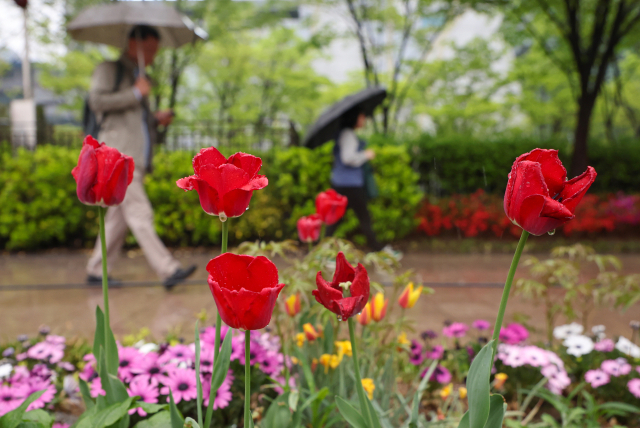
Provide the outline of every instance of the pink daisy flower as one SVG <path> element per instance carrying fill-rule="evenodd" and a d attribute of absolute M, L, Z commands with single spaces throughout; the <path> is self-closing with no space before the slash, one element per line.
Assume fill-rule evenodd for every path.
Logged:
<path fill-rule="evenodd" d="M 630 373 L 632 368 L 625 358 L 619 358 L 615 360 L 605 360 L 601 365 L 601 369 L 606 373 L 612 376 L 616 377 L 626 375 Z"/>
<path fill-rule="evenodd" d="M 614 344 L 613 340 L 607 338 L 595 343 L 593 348 L 597 351 L 602 352 L 609 352 L 613 351 L 615 347 L 615 342 Z"/>
<path fill-rule="evenodd" d="M 70 426 L 69 424 L 61 423 L 54 423 L 52 427 L 53 428 L 69 428 Z"/>
<path fill-rule="evenodd" d="M 549 364 L 549 360 L 546 351 L 539 348 L 535 346 L 527 346 L 522 349 L 522 355 L 525 361 L 525 363 L 534 367 L 543 367 Z"/>
<path fill-rule="evenodd" d="M 436 345 L 432 347 L 431 351 L 427 351 L 426 354 L 426 358 L 434 360 L 438 360 L 443 358 L 444 354 L 444 350 L 443 346 L 439 345 Z"/>
<path fill-rule="evenodd" d="M 477 319 L 479 320 L 475 320 L 472 324 L 472 327 L 476 329 L 481 331 L 483 330 L 487 330 L 490 328 L 490 324 L 488 321 L 481 319 Z"/>
<path fill-rule="evenodd" d="M 214 410 L 220 409 L 224 408 L 228 406 L 231 400 L 232 396 L 231 390 L 231 386 L 234 380 L 232 370 L 229 370 L 227 376 L 221 385 L 217 392 L 213 405 Z M 209 404 L 210 392 L 210 388 L 203 388 L 203 404 L 207 407 Z M 203 377 L 203 385 L 210 384 L 210 376 Z"/>
<path fill-rule="evenodd" d="M 64 354 L 64 345 L 61 346 L 57 344 L 45 341 L 37 343 L 27 350 L 27 357 L 34 359 L 41 360 L 47 360 L 51 363 L 54 364 L 58 362 L 63 358 Z"/>
<path fill-rule="evenodd" d="M 262 363 L 266 357 L 266 353 L 264 349 L 259 345 L 251 340 L 250 347 L 250 365 L 252 366 L 258 363 Z M 240 364 L 245 365 L 245 353 L 243 352 L 240 356 L 239 360 Z"/>
<path fill-rule="evenodd" d="M 164 377 L 165 370 L 159 361 L 159 357 L 157 353 L 153 352 L 146 353 L 148 354 L 143 354 L 137 362 L 136 366 L 131 368 L 131 372 L 135 375 L 145 375 L 157 382 L 161 381 Z"/>
<path fill-rule="evenodd" d="M 445 326 L 442 331 L 443 335 L 447 337 L 456 338 L 461 338 L 465 336 L 468 330 L 468 326 L 463 323 L 455 322 L 447 326 Z"/>
<path fill-rule="evenodd" d="M 27 384 L 27 390 L 26 397 L 38 391 L 45 390 L 45 391 L 38 399 L 33 402 L 28 406 L 27 411 L 44 408 L 44 406 L 53 400 L 55 396 L 56 392 L 55 386 L 48 381 L 37 378 L 31 378 Z"/>
<path fill-rule="evenodd" d="M 159 358 L 159 362 L 162 364 L 172 363 L 176 364 L 183 363 L 192 364 L 195 360 L 195 352 L 188 346 L 180 344 L 176 344 L 178 345 L 170 346 Z"/>
<path fill-rule="evenodd" d="M 446 384 L 450 382 L 452 377 L 448 369 L 440 365 L 437 365 L 430 379 L 431 381 L 435 381 L 441 384 Z M 429 368 L 425 368 L 421 375 L 422 379 L 426 374 Z"/>
<path fill-rule="evenodd" d="M 26 385 L 18 385 L 12 386 L 4 385 L 0 385 L 0 416 L 1 416 L 11 411 L 20 406 L 20 405 L 24 400 L 27 396 L 28 388 Z"/>
<path fill-rule="evenodd" d="M 260 364 L 260 370 L 268 375 L 273 376 L 283 370 L 283 356 L 277 352 L 273 351 L 269 351 L 265 353 L 263 360 Z"/>
<path fill-rule="evenodd" d="M 590 370 L 585 373 L 585 381 L 590 383 L 593 388 L 597 388 L 608 383 L 609 383 L 610 379 L 609 375 L 604 371 L 599 369 Z"/>
<path fill-rule="evenodd" d="M 212 373 L 213 369 L 214 361 L 214 351 L 215 345 L 210 347 L 204 348 L 201 349 L 200 360 L 200 369 L 202 373 Z"/>
<path fill-rule="evenodd" d="M 640 398 L 640 379 L 636 378 L 635 379 L 631 379 L 627 384 L 628 389 L 630 393 L 634 395 L 636 398 Z"/>
<path fill-rule="evenodd" d="M 520 324 L 516 323 L 512 323 L 506 327 L 501 329 L 499 337 L 500 341 L 511 345 L 515 345 L 524 342 L 529 336 L 529 332 L 525 327 Z"/>
<path fill-rule="evenodd" d="M 140 401 L 151 403 L 157 403 L 159 394 L 157 381 L 156 382 L 149 377 L 144 375 L 142 376 L 138 376 L 130 383 L 127 391 L 130 396 L 140 396 Z M 137 412 L 142 418 L 148 414 L 140 407 L 133 409 L 129 409 L 129 414 L 133 414 Z"/>
<path fill-rule="evenodd" d="M 191 369 L 182 369 L 176 368 L 169 371 L 167 375 L 162 382 L 165 386 L 159 391 L 164 395 L 168 396 L 170 391 L 173 395 L 175 402 L 178 403 L 183 400 L 187 401 L 194 400 L 197 395 L 197 387 L 195 370 Z M 170 400 L 167 397 L 167 402 Z"/>
<path fill-rule="evenodd" d="M 118 377 L 128 383 L 134 376 L 133 370 L 139 366 L 142 356 L 136 348 L 130 347 L 122 347 L 118 349 L 119 366 L 118 369 Z"/>
<path fill-rule="evenodd" d="M 215 334 L 216 334 L 214 325 L 203 329 L 200 334 L 201 345 L 203 349 L 208 347 L 215 348 Z M 223 324 L 221 327 L 221 344 L 224 339 L 228 330 L 229 332 L 229 327 Z"/>
<path fill-rule="evenodd" d="M 100 377 L 96 377 L 89 383 L 90 397 L 95 398 L 99 395 L 105 396 L 106 392 L 102 389 Z"/>

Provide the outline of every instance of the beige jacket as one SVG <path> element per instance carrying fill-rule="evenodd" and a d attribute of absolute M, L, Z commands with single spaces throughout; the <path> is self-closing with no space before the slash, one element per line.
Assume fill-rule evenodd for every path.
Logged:
<path fill-rule="evenodd" d="M 89 94 L 89 102 L 91 109 L 97 114 L 97 120 L 102 123 L 98 140 L 134 158 L 136 172 L 144 172 L 145 163 L 144 148 L 145 141 L 143 131 L 143 113 L 146 109 L 151 151 L 157 139 L 157 123 L 153 114 L 149 112 L 148 101 L 146 97 L 141 100 L 137 99 L 133 90 L 134 78 L 135 64 L 124 55 L 119 60 L 124 66 L 124 72 L 118 88 L 114 91 L 117 74 L 117 65 L 115 61 L 104 62 L 97 66 L 93 74 Z"/>

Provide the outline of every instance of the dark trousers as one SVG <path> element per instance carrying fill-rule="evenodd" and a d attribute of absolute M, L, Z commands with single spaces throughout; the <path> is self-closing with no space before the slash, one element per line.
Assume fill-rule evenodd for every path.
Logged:
<path fill-rule="evenodd" d="M 340 194 L 347 197 L 348 201 L 347 209 L 352 209 L 355 213 L 359 221 L 361 229 L 367 240 L 367 243 L 370 248 L 375 251 L 380 251 L 384 246 L 377 241 L 374 231 L 372 229 L 370 214 L 367 207 L 368 198 L 365 187 L 344 187 L 332 185 L 333 189 Z M 327 227 L 326 232 L 327 236 L 332 236 L 339 225 L 342 221 L 342 219 L 335 224 Z"/>

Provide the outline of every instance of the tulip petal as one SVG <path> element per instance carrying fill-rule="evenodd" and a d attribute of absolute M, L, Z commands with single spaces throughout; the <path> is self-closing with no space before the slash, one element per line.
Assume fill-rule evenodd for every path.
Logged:
<path fill-rule="evenodd" d="M 350 290 L 351 296 L 360 296 L 364 297 L 365 301 L 369 300 L 370 289 L 370 285 L 367 271 L 366 270 L 363 265 L 359 263 L 357 266 Z"/>
<path fill-rule="evenodd" d="M 342 320 L 346 320 L 359 312 L 363 309 L 366 304 L 366 300 L 361 296 L 355 297 L 349 297 L 343 298 L 334 302 L 334 308 L 337 309 L 332 312 L 339 314 L 341 316 Z"/>
<path fill-rule="evenodd" d="M 110 206 L 120 204 L 123 200 L 129 183 L 127 182 L 129 173 L 128 168 L 128 164 L 124 158 L 120 158 L 115 163 L 110 175 L 102 185 L 102 199 L 103 203 Z"/>
<path fill-rule="evenodd" d="M 241 169 L 247 173 L 250 177 L 254 177 L 258 172 L 261 168 L 262 164 L 261 158 L 245 153 L 240 152 L 233 155 L 229 158 L 227 162 Z"/>
<path fill-rule="evenodd" d="M 243 190 L 249 191 L 252 190 L 258 190 L 263 188 L 267 186 L 268 184 L 268 180 L 266 176 L 265 176 L 260 175 L 256 176 L 252 179 L 245 185 L 240 188 Z"/>
<path fill-rule="evenodd" d="M 179 179 L 176 183 L 178 187 L 186 191 L 190 191 L 196 189 L 197 184 L 195 183 L 198 179 L 197 175 L 193 175 L 191 176 Z"/>
<path fill-rule="evenodd" d="M 318 272 L 316 278 L 317 289 L 312 291 L 312 293 L 315 297 L 318 302 L 324 306 L 329 308 L 333 301 L 338 300 L 343 298 L 343 292 L 331 286 L 331 284 L 324 280 L 321 272 Z"/>
<path fill-rule="evenodd" d="M 254 191 L 248 191 L 237 189 L 224 194 L 222 201 L 222 211 L 229 217 L 240 217 L 248 208 L 253 192 Z"/>
<path fill-rule="evenodd" d="M 352 265 L 349 264 L 343 252 L 339 252 L 336 259 L 336 269 L 334 274 L 332 283 L 336 286 L 341 283 L 350 281 L 353 282 L 355 277 L 355 270 Z"/>
<path fill-rule="evenodd" d="M 202 150 L 193 158 L 192 164 L 196 175 L 200 175 L 200 171 L 203 166 L 207 165 L 217 167 L 227 162 L 226 157 L 219 152 L 215 147 L 210 147 Z"/>
<path fill-rule="evenodd" d="M 559 208 L 558 205 L 563 206 L 553 199 L 539 195 L 532 195 L 524 199 L 519 209 L 518 216 L 515 220 L 520 227 L 534 235 L 541 235 L 557 228 L 569 220 L 574 217 L 569 213 L 570 217 L 566 217 L 568 210 Z M 542 216 L 547 204 L 550 206 L 546 211 L 546 216 Z"/>
<path fill-rule="evenodd" d="M 250 281 L 250 273 L 248 267 L 254 257 L 243 255 L 237 255 L 230 253 L 224 253 L 209 261 L 206 268 L 212 278 L 221 288 L 230 289 L 238 291 Z"/>
<path fill-rule="evenodd" d="M 99 148 L 101 145 L 97 140 L 90 135 L 87 135 L 84 140 L 83 143 L 83 148 L 86 144 L 94 149 L 95 149 Z"/>
<path fill-rule="evenodd" d="M 505 211 L 507 215 L 511 220 L 515 220 L 519 215 L 520 208 L 524 199 L 531 195 L 550 196 L 542 173 L 541 166 L 538 162 L 522 161 L 513 166 L 512 170 L 509 177 L 508 194 L 505 195 Z"/>
<path fill-rule="evenodd" d="M 233 165 L 228 164 L 224 164 L 217 167 L 213 165 L 203 165 L 200 169 L 198 176 L 205 181 L 218 192 L 219 195 L 223 196 L 230 191 L 241 188 L 249 183 L 250 179 L 249 175 L 241 169 Z"/>
<path fill-rule="evenodd" d="M 592 184 L 594 182 L 597 175 L 595 169 L 589 166 L 585 172 L 579 176 L 576 177 L 567 182 L 563 190 L 560 195 L 560 199 L 563 205 L 572 213 L 574 213 L 577 206 Z"/>
<path fill-rule="evenodd" d="M 242 287 L 252 291 L 257 292 L 261 292 L 263 289 L 276 287 L 278 283 L 278 272 L 275 264 L 266 257 L 262 256 L 257 256 L 251 261 L 247 267 L 249 274 L 249 281 Z"/>
<path fill-rule="evenodd" d="M 195 176 L 191 176 L 192 178 L 191 182 L 198 194 L 201 206 L 206 213 L 217 216 L 222 210 L 221 203 L 218 194 L 214 188 L 210 186 L 207 182 Z"/>
<path fill-rule="evenodd" d="M 83 145 L 79 158 L 77 166 L 72 169 L 72 174 L 77 184 L 77 188 L 76 190 L 78 198 L 83 204 L 96 204 L 96 195 L 94 190 L 98 169 L 98 162 L 95 153 L 95 151 L 91 145 Z"/>
<path fill-rule="evenodd" d="M 540 163 L 543 177 L 548 189 L 550 197 L 553 197 L 562 191 L 566 181 L 567 173 L 558 156 L 558 151 L 549 149 L 535 149 L 532 151 L 519 157 L 520 161 L 530 161 Z"/>

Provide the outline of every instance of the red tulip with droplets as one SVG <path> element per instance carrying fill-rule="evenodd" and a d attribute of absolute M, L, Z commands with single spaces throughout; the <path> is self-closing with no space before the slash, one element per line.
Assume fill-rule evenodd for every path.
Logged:
<path fill-rule="evenodd" d="M 504 199 L 504 210 L 511 221 L 533 235 L 540 235 L 552 231 L 575 217 L 574 213 L 577 206 L 597 176 L 595 169 L 589 166 L 585 172 L 579 176 L 567 181 L 567 173 L 559 158 L 557 150 L 536 149 L 517 158 L 508 177 L 508 184 Z"/>
<path fill-rule="evenodd" d="M 124 199 L 128 186 L 132 182 L 135 165 L 132 157 L 123 154 L 116 149 L 99 142 L 91 136 L 87 136 L 83 142 L 77 165 L 71 172 L 77 184 L 76 192 L 80 201 L 87 205 L 98 205 L 103 207 L 119 205 Z"/>
<path fill-rule="evenodd" d="M 345 321 L 349 318 L 361 312 L 369 299 L 370 289 L 368 274 L 365 268 L 359 263 L 355 268 L 348 263 L 343 252 L 339 252 L 336 261 L 336 269 L 332 281 L 328 283 L 322 276 L 322 272 L 318 272 L 316 278 L 317 289 L 312 291 L 317 301 L 331 311 L 338 315 L 339 320 Z"/>
<path fill-rule="evenodd" d="M 196 190 L 199 196 L 200 202 L 204 211 L 211 215 L 220 216 L 222 221 L 229 217 L 237 217 L 241 215 L 247 210 L 254 190 L 262 189 L 268 185 L 268 179 L 258 173 L 262 165 L 262 160 L 258 157 L 243 153 L 237 153 L 227 158 L 214 147 L 210 147 L 201 150 L 194 158 L 192 162 L 195 174 L 177 181 L 178 187 L 186 191 Z"/>
<path fill-rule="evenodd" d="M 337 223 L 345 214 L 348 203 L 347 197 L 339 194 L 333 189 L 328 190 L 320 193 L 316 198 L 315 205 L 316 203 L 316 212 L 325 224 L 330 225 Z"/>
<path fill-rule="evenodd" d="M 320 236 L 322 224 L 322 220 L 318 214 L 313 214 L 309 216 L 301 217 L 297 222 L 297 227 L 299 238 L 302 242 L 307 242 L 305 243 L 313 242 L 318 240 Z"/>

